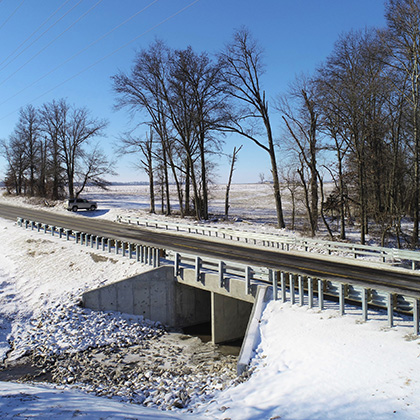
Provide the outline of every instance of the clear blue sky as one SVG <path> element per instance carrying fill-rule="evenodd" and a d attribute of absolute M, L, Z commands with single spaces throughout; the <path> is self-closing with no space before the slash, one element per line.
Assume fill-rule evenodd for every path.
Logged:
<path fill-rule="evenodd" d="M 55 99 L 66 98 L 69 103 L 88 108 L 94 117 L 109 119 L 106 138 L 101 139 L 103 149 L 111 155 L 118 135 L 129 128 L 130 121 L 123 111 L 113 112 L 115 97 L 112 91 L 110 77 L 120 70 L 128 71 L 131 67 L 136 50 L 148 46 L 156 37 L 165 40 L 172 48 L 184 48 L 190 45 L 198 52 L 217 53 L 231 38 L 233 31 L 243 25 L 247 26 L 265 50 L 266 73 L 263 79 L 263 84 L 269 98 L 274 98 L 285 91 L 296 74 L 312 72 L 330 53 L 339 35 L 353 29 L 385 26 L 383 0 L 198 0 L 58 0 L 0 0 L 0 139 L 8 138 L 18 119 L 18 110 L 29 103 L 37 106 Z M 266 154 L 243 138 L 231 137 L 227 139 L 226 152 L 230 153 L 235 145 L 243 144 L 233 182 L 258 182 L 260 173 L 270 174 Z M 131 158 L 120 159 L 117 169 L 119 176 L 114 180 L 128 181 L 147 180 L 142 171 L 135 171 L 130 163 Z M 218 182 L 227 182 L 227 158 L 220 158 Z M 148 8 L 85 51 L 88 46 L 146 7 Z M 4 177 L 5 163 L 0 158 L 0 177 Z M 274 132 L 279 133 L 279 126 L 274 121 Z M 55 15 L 50 16 L 61 7 Z M 48 22 L 39 28 L 49 18 Z"/>

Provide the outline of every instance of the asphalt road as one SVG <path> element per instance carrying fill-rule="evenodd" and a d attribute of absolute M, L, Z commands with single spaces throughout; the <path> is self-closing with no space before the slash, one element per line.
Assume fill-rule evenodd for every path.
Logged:
<path fill-rule="evenodd" d="M 15 220 L 20 217 L 54 226 L 66 228 L 99 236 L 107 237 L 124 241 L 157 247 L 165 249 L 246 264 L 252 266 L 259 266 L 327 280 L 335 280 L 350 284 L 379 289 L 409 296 L 420 298 L 420 275 L 413 272 L 384 265 L 380 267 L 361 261 L 346 260 L 332 256 L 325 256 L 300 252 L 291 252 L 253 247 L 245 244 L 239 244 L 223 241 L 210 240 L 201 236 L 180 234 L 173 232 L 169 233 L 165 231 L 151 230 L 130 225 L 123 225 L 107 220 L 102 220 L 97 217 L 100 212 L 80 212 L 67 215 L 58 213 L 0 204 L 0 217 Z"/>

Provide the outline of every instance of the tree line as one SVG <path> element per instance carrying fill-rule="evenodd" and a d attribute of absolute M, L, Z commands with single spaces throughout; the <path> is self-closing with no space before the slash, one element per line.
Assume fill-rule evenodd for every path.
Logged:
<path fill-rule="evenodd" d="M 265 69 L 263 49 L 246 28 L 237 30 L 228 44 L 215 56 L 196 52 L 192 48 L 172 49 L 159 39 L 138 52 L 130 72 L 120 72 L 111 77 L 116 99 L 116 108 L 130 111 L 134 128 L 120 136 L 119 153 L 139 153 L 139 164 L 149 176 L 150 211 L 155 213 L 157 196 L 164 214 L 172 214 L 171 197 L 174 190 L 181 216 L 192 215 L 201 220 L 209 217 L 209 189 L 226 134 L 235 133 L 266 151 L 279 229 L 287 226 L 283 213 L 282 190 L 287 189 L 291 192 L 293 207 L 291 224 L 293 228 L 295 191 L 302 195 L 311 234 L 316 235 L 322 222 L 330 236 L 334 238 L 337 223 L 339 239 L 346 239 L 349 224 L 356 223 L 360 230 L 360 242 L 365 243 L 372 228 L 379 232 L 384 245 L 389 236 L 396 237 L 399 246 L 418 246 L 420 207 L 420 142 L 419 119 L 420 91 L 420 0 L 388 0 L 385 5 L 387 26 L 381 29 L 370 28 L 341 35 L 329 56 L 312 74 L 297 77 L 286 93 L 274 99 L 270 108 L 268 96 L 262 84 Z M 7 142 L 3 142 L 3 150 L 9 163 L 6 184 L 17 193 L 59 196 L 67 186 L 71 197 L 79 194 L 88 181 L 104 185 L 103 175 L 109 172 L 109 162 L 97 148 L 87 151 L 84 146 L 90 138 L 101 135 L 107 123 L 89 118 L 86 110 L 71 107 L 63 101 L 43 105 L 38 111 L 29 106 L 22 111 L 16 129 Z M 281 133 L 275 137 L 272 121 L 272 111 L 281 120 Z M 234 149 L 227 193 L 227 201 L 235 162 L 238 158 L 238 149 Z M 327 194 L 324 185 L 327 176 L 335 187 Z M 402 222 L 411 220 L 410 229 Z"/>
<path fill-rule="evenodd" d="M 107 121 L 92 118 L 88 110 L 71 106 L 65 99 L 43 104 L 39 109 L 29 105 L 20 110 L 18 122 L 9 139 L 1 141 L 1 152 L 6 159 L 7 165 L 5 180 L 5 185 L 8 192 L 32 197 L 36 196 L 54 200 L 58 200 L 68 196 L 72 199 L 79 196 L 88 183 L 103 187 L 107 185 L 105 176 L 113 173 L 112 164 L 97 144 L 92 145 L 91 141 L 95 138 L 102 136 L 107 125 Z"/>

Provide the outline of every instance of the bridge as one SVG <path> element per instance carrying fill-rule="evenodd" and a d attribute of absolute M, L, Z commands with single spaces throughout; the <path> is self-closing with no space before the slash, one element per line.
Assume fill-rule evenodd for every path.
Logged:
<path fill-rule="evenodd" d="M 236 337 L 221 327 L 234 318 L 248 319 L 257 299 L 258 289 L 264 286 L 261 299 L 266 299 L 269 293 L 272 299 L 288 300 L 293 304 L 323 307 L 325 298 L 333 297 L 338 300 L 340 313 L 345 314 L 345 302 L 360 303 L 363 319 L 368 320 L 368 306 L 386 308 L 388 315 L 388 325 L 392 328 L 394 311 L 410 314 L 413 318 L 413 333 L 419 335 L 419 324 L 420 274 L 415 268 L 420 255 L 409 251 L 393 250 L 392 261 L 387 261 L 388 255 L 381 249 L 379 262 L 373 262 L 333 255 L 325 255 L 291 249 L 281 243 L 282 238 L 267 237 L 268 246 L 255 245 L 255 235 L 243 233 L 245 244 L 236 239 L 194 235 L 190 232 L 169 232 L 161 227 L 140 226 L 132 221 L 124 223 L 98 220 L 80 215 L 67 215 L 0 204 L 0 216 L 16 220 L 23 226 L 74 240 L 78 243 L 136 259 L 166 273 L 160 276 L 177 285 L 171 292 L 175 302 L 184 302 L 181 307 L 188 308 L 186 302 L 194 300 L 203 313 L 191 309 L 172 313 L 172 320 L 188 318 L 186 314 L 194 314 L 196 321 L 210 315 L 212 322 L 212 338 L 215 343 Z M 232 329 L 244 333 L 247 323 L 234 325 Z M 357 252 L 374 253 L 378 250 L 368 248 Z M 159 267 L 162 263 L 171 264 L 170 268 Z M 313 245 L 306 243 L 307 249 Z"/>

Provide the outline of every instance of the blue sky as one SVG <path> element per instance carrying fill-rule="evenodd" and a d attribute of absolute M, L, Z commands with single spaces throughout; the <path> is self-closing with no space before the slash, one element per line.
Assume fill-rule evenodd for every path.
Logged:
<path fill-rule="evenodd" d="M 107 136 L 101 140 L 102 147 L 109 155 L 113 154 L 117 137 L 132 124 L 124 111 L 114 112 L 115 97 L 112 90 L 110 77 L 120 70 L 128 71 L 132 64 L 136 50 L 146 47 L 156 38 L 163 39 L 172 48 L 184 48 L 190 45 L 198 52 L 216 53 L 230 40 L 234 30 L 243 25 L 247 26 L 265 50 L 266 73 L 262 85 L 271 99 L 284 92 L 298 73 L 311 74 L 330 53 L 339 35 L 353 29 L 385 26 L 383 0 L 197 0 L 34 0 L 0 0 L 0 139 L 8 138 L 18 119 L 19 108 L 28 104 L 39 106 L 54 99 L 64 98 L 78 107 L 87 107 L 94 117 L 108 119 Z M 260 173 L 269 174 L 269 163 L 265 153 L 245 139 L 232 136 L 226 139 L 225 151 L 230 154 L 235 145 L 245 144 L 239 156 L 234 182 L 258 182 Z M 146 181 L 146 175 L 132 167 L 133 156 L 118 160 L 117 169 L 119 176 L 113 180 L 127 181 Z M 225 183 L 227 176 L 227 157 L 219 159 L 218 182 Z M 272 115 L 275 134 L 280 135 L 279 119 Z M 100 38 L 131 17 L 134 17 L 104 38 Z M 0 159 L 0 177 L 4 176 L 5 162 Z M 99 39 L 93 46 L 85 48 Z"/>

